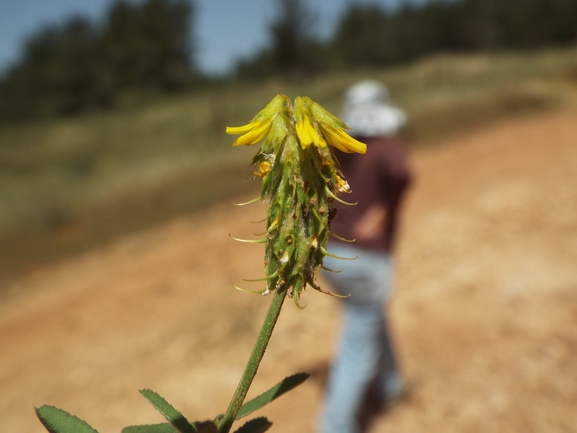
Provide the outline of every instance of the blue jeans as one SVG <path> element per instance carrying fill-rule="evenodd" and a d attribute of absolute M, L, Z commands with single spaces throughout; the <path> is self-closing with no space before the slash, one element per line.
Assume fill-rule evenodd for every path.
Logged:
<path fill-rule="evenodd" d="M 401 390 L 402 384 L 384 312 L 384 305 L 391 294 L 392 266 L 391 259 L 388 254 L 365 251 L 341 243 L 329 246 L 330 253 L 343 257 L 359 257 L 354 261 L 346 261 L 325 257 L 324 266 L 334 270 L 342 269 L 341 273 L 324 272 L 335 293 L 351 296 L 342 301 L 344 317 L 339 346 L 330 374 L 324 410 L 321 417 L 320 432 L 325 433 L 358 433 L 360 429 L 356 418 L 368 388 L 371 384 L 377 384 L 384 399 L 397 397 Z"/>

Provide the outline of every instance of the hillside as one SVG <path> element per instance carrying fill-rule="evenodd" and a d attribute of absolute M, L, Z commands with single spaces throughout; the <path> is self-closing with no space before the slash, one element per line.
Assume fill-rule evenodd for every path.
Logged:
<path fill-rule="evenodd" d="M 415 147 L 430 145 L 490 124 L 496 120 L 545 111 L 573 104 L 577 74 L 577 49 L 550 49 L 545 51 L 458 56 L 440 55 L 400 67 L 318 77 L 299 83 L 270 81 L 253 85 L 224 85 L 207 89 L 197 94 L 159 100 L 127 99 L 122 108 L 112 112 L 24 125 L 0 127 L 0 280 L 26 273 L 93 247 L 105 245 L 119 235 L 144 229 L 169 220 L 178 215 L 196 210 L 232 194 L 247 193 L 252 184 L 237 181 L 248 176 L 247 164 L 253 149 L 230 149 L 231 138 L 224 135 L 225 125 L 244 124 L 278 92 L 292 96 L 307 95 L 338 114 L 344 89 L 354 81 L 369 77 L 383 80 L 389 87 L 394 102 L 408 111 L 410 122 L 403 135 Z"/>
<path fill-rule="evenodd" d="M 390 309 L 405 371 L 413 394 L 378 420 L 373 431 L 390 433 L 515 432 L 574 432 L 577 421 L 577 212 L 577 110 L 567 108 L 548 113 L 494 122 L 492 126 L 413 151 L 412 158 L 418 178 L 407 203 L 398 258 L 399 275 L 396 296 Z M 258 204 L 239 208 L 226 201 L 151 229 L 121 237 L 110 244 L 49 267 L 38 268 L 6 287 L 0 310 L 0 432 L 43 433 L 32 407 L 47 404 L 57 405 L 87 420 L 102 433 L 116 432 L 129 423 L 161 422 L 161 418 L 136 391 L 147 386 L 158 391 L 192 419 L 210 418 L 224 409 L 238 381 L 269 299 L 235 291 L 231 284 L 262 275 L 262 247 L 236 243 L 228 235 L 250 236 L 266 209 Z M 337 300 L 314 292 L 305 295 L 306 309 L 299 310 L 287 302 L 254 388 L 256 393 L 295 371 L 319 371 L 329 362 L 338 318 Z M 321 381 L 313 379 L 261 412 L 275 421 L 274 432 L 311 432 L 322 393 Z"/>

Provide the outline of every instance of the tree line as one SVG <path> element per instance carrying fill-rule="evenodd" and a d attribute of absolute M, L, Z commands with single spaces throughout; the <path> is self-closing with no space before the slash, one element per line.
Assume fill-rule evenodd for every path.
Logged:
<path fill-rule="evenodd" d="M 383 67 L 411 61 L 436 52 L 467 52 L 510 49 L 531 49 L 551 45 L 573 44 L 577 41 L 577 0 L 433 0 L 417 6 L 408 3 L 393 11 L 385 9 L 374 3 L 351 2 L 334 25 L 332 35 L 322 40 L 314 32 L 316 17 L 305 0 L 277 0 L 277 13 L 270 25 L 267 45 L 252 56 L 239 60 L 226 79 L 233 80 L 259 80 L 273 76 L 289 79 L 302 79 L 332 70 L 348 70 Z M 147 0 L 137 3 L 126 0 L 118 0 L 110 8 L 103 22 L 97 23 L 81 17 L 75 17 L 60 25 L 49 26 L 32 35 L 26 42 L 22 59 L 11 67 L 0 80 L 0 120 L 26 120 L 105 109 L 114 106 L 123 94 L 149 92 L 168 93 L 194 89 L 212 79 L 199 74 L 195 58 L 193 32 L 195 11 L 193 0 Z"/>
<path fill-rule="evenodd" d="M 308 75 L 336 69 L 354 70 L 360 68 L 382 67 L 411 61 L 436 52 L 469 52 L 511 49 L 532 49 L 552 45 L 565 45 L 577 42 L 577 0 L 434 0 L 418 5 L 406 3 L 394 11 L 387 10 L 375 3 L 351 2 L 339 18 L 329 39 L 321 42 L 315 35 L 310 21 L 315 17 L 303 0 L 279 0 L 277 17 L 270 27 L 270 44 L 252 57 L 239 61 L 236 67 L 236 76 L 242 79 L 258 79 L 271 75 L 294 76 Z M 293 59 L 289 64 L 287 58 Z"/>
<path fill-rule="evenodd" d="M 128 92 L 176 92 L 191 86 L 197 76 L 194 61 L 194 49 L 190 32 L 194 15 L 194 4 L 189 0 L 147 0 L 141 3 L 119 0 L 111 6 L 102 22 L 93 22 L 81 16 L 72 17 L 62 24 L 50 25 L 39 30 L 25 41 L 22 59 L 8 69 L 0 81 L 0 120 L 15 121 L 42 118 L 106 109 L 115 105 L 120 97 Z"/>

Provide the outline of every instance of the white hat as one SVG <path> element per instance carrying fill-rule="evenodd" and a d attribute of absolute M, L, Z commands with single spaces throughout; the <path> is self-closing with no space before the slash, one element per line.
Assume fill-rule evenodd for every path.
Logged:
<path fill-rule="evenodd" d="M 402 110 L 391 105 L 389 101 L 389 96 L 387 88 L 380 82 L 369 80 L 365 80 L 358 83 L 350 87 L 346 92 L 343 112 L 340 118 L 353 130 L 350 134 L 357 137 L 361 136 L 365 137 L 374 136 L 392 136 L 406 123 L 407 119 L 406 113 Z"/>

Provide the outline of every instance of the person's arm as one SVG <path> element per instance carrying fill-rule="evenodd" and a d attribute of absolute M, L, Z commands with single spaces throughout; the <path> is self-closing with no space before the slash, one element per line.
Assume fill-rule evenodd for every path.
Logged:
<path fill-rule="evenodd" d="M 362 241 L 367 241 L 377 239 L 383 235 L 385 231 L 388 214 L 387 208 L 381 204 L 375 204 L 370 207 L 356 223 L 353 228 L 353 232 L 355 239 Z"/>
<path fill-rule="evenodd" d="M 368 241 L 375 240 L 383 236 L 393 222 L 403 193 L 410 181 L 411 175 L 406 155 L 404 150 L 398 142 L 387 143 L 383 153 L 376 167 L 380 184 L 381 197 L 376 199 L 372 205 L 368 208 L 354 226 L 353 231 L 354 237 L 361 241 Z"/>

